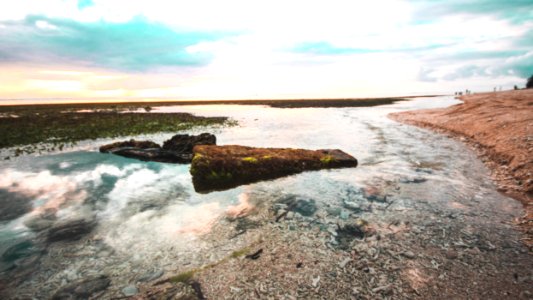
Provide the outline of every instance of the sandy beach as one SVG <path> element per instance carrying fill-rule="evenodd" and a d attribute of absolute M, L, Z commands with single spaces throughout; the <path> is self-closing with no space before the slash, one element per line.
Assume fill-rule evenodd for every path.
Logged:
<path fill-rule="evenodd" d="M 499 191 L 522 202 L 526 210 L 526 214 L 518 222 L 528 233 L 529 237 L 527 243 L 533 243 L 531 239 L 533 216 L 533 181 L 532 177 L 533 169 L 532 153 L 533 149 L 533 89 L 485 93 L 461 96 L 460 98 L 464 103 L 441 109 L 422 110 L 405 112 L 390 115 L 389 117 L 400 122 L 433 129 L 454 136 L 472 147 L 491 171 L 492 177 L 499 187 Z"/>

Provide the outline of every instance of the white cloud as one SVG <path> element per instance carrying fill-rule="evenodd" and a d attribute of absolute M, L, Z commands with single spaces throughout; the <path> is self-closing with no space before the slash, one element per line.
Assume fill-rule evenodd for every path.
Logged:
<path fill-rule="evenodd" d="M 161 68 L 146 74 L 111 72 L 103 70 L 74 70 L 62 67 L 46 69 L 52 72 L 74 72 L 71 80 L 68 73 L 47 74 L 50 78 L 33 78 L 29 75 L 17 75 L 9 81 L 18 83 L 0 88 L 0 97 L 10 96 L 53 95 L 77 97 L 158 97 L 182 99 L 274 98 L 297 97 L 350 97 L 380 95 L 385 91 L 381 87 L 387 82 L 387 92 L 422 88 L 446 92 L 459 83 L 447 83 L 443 80 L 473 64 L 487 69 L 486 76 L 496 76 L 499 72 L 486 67 L 497 62 L 512 66 L 525 62 L 519 58 L 508 59 L 483 57 L 462 61 L 450 59 L 453 55 L 468 52 L 514 49 L 513 41 L 533 30 L 533 23 L 516 24 L 497 18 L 496 14 L 484 15 L 450 14 L 440 15 L 430 22 L 414 24 L 418 3 L 398 0 L 361 2 L 344 0 L 323 1 L 307 0 L 284 1 L 280 0 L 264 1 L 234 0 L 225 1 L 115 0 L 93 0 L 94 5 L 78 10 L 77 1 L 49 0 L 26 0 L 11 3 L 0 11 L 0 20 L 22 19 L 29 14 L 41 14 L 51 18 L 66 18 L 84 22 L 100 21 L 123 22 L 139 16 L 180 30 L 201 31 L 233 31 L 241 34 L 213 42 L 203 42 L 186 48 L 188 53 L 211 53 L 214 60 L 207 66 L 192 68 Z M 315 55 L 311 53 L 294 53 L 289 50 L 303 42 L 325 42 L 336 48 L 372 49 L 380 52 L 371 54 Z M 50 23 L 39 21 L 38 28 L 51 30 Z M 438 85 L 431 86 L 421 81 L 439 81 Z M 520 79 L 514 74 L 508 74 L 509 81 Z"/>

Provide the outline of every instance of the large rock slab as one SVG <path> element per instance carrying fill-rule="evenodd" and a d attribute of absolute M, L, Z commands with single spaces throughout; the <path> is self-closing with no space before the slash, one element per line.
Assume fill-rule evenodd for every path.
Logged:
<path fill-rule="evenodd" d="M 193 180 L 194 187 L 197 192 L 207 192 L 226 189 L 263 180 L 273 179 L 310 170 L 352 167 L 357 167 L 357 160 L 352 156 L 338 149 L 309 150 L 284 148 L 256 148 L 232 145 L 224 146 L 212 146 L 200 145 L 193 148 L 194 155 L 190 170 Z"/>
<path fill-rule="evenodd" d="M 163 147 L 158 144 L 151 141 L 138 141 L 134 140 L 119 142 L 101 146 L 99 150 L 103 153 L 111 153 L 125 157 L 138 159 L 144 161 L 152 161 L 170 163 L 190 163 L 193 157 L 192 150 L 195 145 L 216 145 L 216 137 L 208 133 L 203 133 L 196 136 L 195 135 L 181 134 L 175 135 L 170 139 L 164 142 Z"/>

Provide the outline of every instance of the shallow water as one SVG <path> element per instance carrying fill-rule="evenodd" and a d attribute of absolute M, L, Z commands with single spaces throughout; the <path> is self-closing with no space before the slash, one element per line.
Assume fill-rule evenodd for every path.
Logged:
<path fill-rule="evenodd" d="M 385 106 L 357 108 L 315 108 L 283 109 L 260 106 L 225 105 L 160 107 L 153 112 L 186 112 L 208 116 L 228 116 L 239 121 L 239 126 L 215 129 L 219 145 L 235 144 L 264 147 L 292 147 L 312 149 L 338 148 L 355 156 L 360 163 L 357 168 L 309 172 L 208 194 L 195 194 L 187 165 L 179 165 L 145 162 L 97 152 L 98 144 L 88 142 L 75 151 L 51 155 L 23 157 L 11 162 L 1 162 L 0 191 L 6 199 L 18 199 L 28 205 L 25 213 L 0 223 L 0 267 L 4 293 L 48 298 L 59 287 L 89 276 L 105 274 L 111 277 L 111 284 L 104 297 L 119 296 L 122 288 L 152 274 L 167 275 L 221 260 L 241 245 L 234 240 L 219 237 L 241 231 L 227 219 L 254 206 L 268 209 L 295 199 L 304 204 L 298 212 L 304 221 L 322 213 L 331 218 L 346 220 L 361 217 L 373 224 L 390 223 L 390 219 L 407 216 L 414 224 L 426 225 L 444 219 L 459 219 L 466 224 L 501 224 L 495 230 L 511 239 L 517 235 L 509 226 L 501 225 L 522 213 L 520 203 L 496 193 L 484 166 L 465 146 L 444 136 L 394 122 L 386 117 L 388 113 L 406 110 L 449 106 L 460 102 L 450 97 L 416 99 Z M 45 227 L 75 219 L 84 219 L 96 223 L 94 229 L 78 241 L 46 242 L 47 227 L 37 232 L 27 227 L 29 220 L 43 219 L 43 215 L 52 215 Z M 160 134 L 144 137 L 160 142 L 173 134 Z M 343 249 L 338 240 L 331 239 L 331 248 Z M 212 229 L 221 228 L 225 233 L 213 236 Z"/>

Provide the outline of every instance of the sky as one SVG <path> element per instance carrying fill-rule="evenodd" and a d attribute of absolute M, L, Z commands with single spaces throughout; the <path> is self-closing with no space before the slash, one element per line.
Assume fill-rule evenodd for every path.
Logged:
<path fill-rule="evenodd" d="M 533 74 L 533 0 L 432 0 L 349 1 L 281 0 L 258 1 L 250 0 L 149 0 L 0 0 L 0 98 L 4 102 L 47 102 L 63 100 L 86 101 L 92 100 L 219 99 L 350 98 L 454 93 L 459 90 L 490 91 L 495 87 L 508 89 L 516 85 L 523 87 L 527 78 Z"/>

